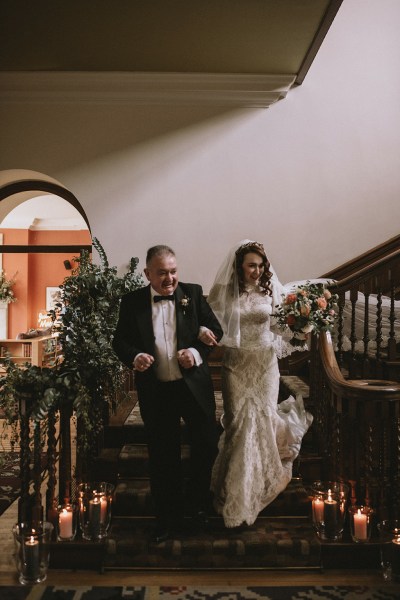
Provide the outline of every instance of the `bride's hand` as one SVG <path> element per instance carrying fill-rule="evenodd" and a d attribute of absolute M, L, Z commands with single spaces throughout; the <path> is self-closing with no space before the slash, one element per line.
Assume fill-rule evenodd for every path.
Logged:
<path fill-rule="evenodd" d="M 200 331 L 198 337 L 199 340 L 205 344 L 209 346 L 216 346 L 218 342 L 216 337 L 214 333 L 210 330 L 206 328 L 202 327 Z"/>

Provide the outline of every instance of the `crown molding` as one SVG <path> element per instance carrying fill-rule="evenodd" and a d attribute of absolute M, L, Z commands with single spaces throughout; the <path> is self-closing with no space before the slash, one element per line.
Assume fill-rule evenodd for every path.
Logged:
<path fill-rule="evenodd" d="M 40 71 L 36 72 L 0 72 L 0 103 L 57 103 L 90 104 L 187 105 L 267 108 L 272 104 L 285 97 L 295 81 L 295 75 L 187 73 L 126 72 L 52 72 Z"/>

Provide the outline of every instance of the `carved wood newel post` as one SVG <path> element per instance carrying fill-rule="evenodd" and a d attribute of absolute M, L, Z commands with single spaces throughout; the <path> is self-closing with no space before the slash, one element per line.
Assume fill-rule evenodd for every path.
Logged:
<path fill-rule="evenodd" d="M 325 459 L 325 479 L 347 482 L 351 487 L 351 502 L 371 506 L 375 509 L 379 520 L 390 517 L 398 518 L 400 514 L 400 383 L 380 380 L 352 380 L 344 378 L 337 364 L 330 334 L 321 333 L 317 344 L 314 341 L 311 360 L 312 366 L 311 371 L 321 374 L 321 378 L 313 376 L 312 382 L 317 409 L 315 424 L 320 453 Z"/>

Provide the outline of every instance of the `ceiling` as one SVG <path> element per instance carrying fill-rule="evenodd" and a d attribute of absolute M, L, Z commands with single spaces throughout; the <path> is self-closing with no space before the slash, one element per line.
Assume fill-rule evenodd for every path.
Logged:
<path fill-rule="evenodd" d="M 112 0 L 55 2 L 50 0 L 23 3 L 14 0 L 0 3 L 0 32 L 2 43 L 0 58 L 0 78 L 3 100 L 15 99 L 16 94 L 31 92 L 39 96 L 41 90 L 65 95 L 65 86 L 80 93 L 104 94 L 110 88 L 122 98 L 126 93 L 134 100 L 148 101 L 150 95 L 161 96 L 168 101 L 179 98 L 181 92 L 190 100 L 219 99 L 225 102 L 257 97 L 254 105 L 266 106 L 284 96 L 291 87 L 302 83 L 343 0 Z"/>

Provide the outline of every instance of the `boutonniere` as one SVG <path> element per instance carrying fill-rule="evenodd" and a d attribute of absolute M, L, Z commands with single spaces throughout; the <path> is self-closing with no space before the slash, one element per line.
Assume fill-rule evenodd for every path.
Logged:
<path fill-rule="evenodd" d="M 183 313 L 185 315 L 187 310 L 188 310 L 191 300 L 191 298 L 185 295 L 180 301 L 180 303 L 179 303 Z"/>

